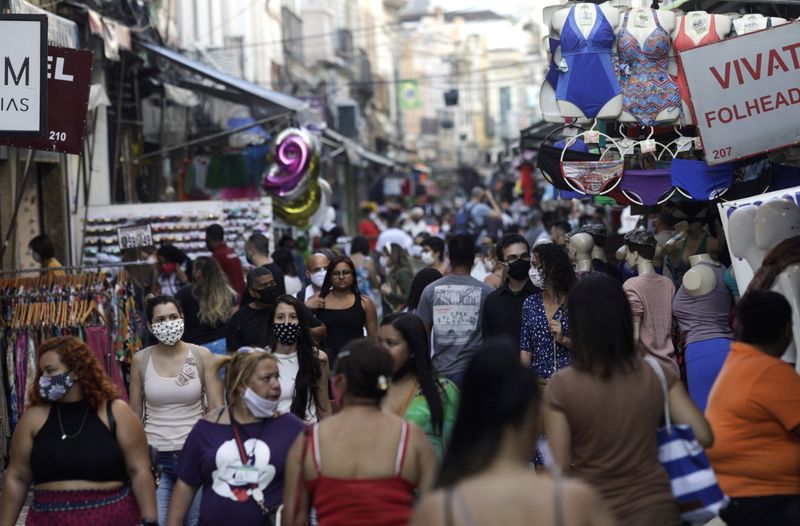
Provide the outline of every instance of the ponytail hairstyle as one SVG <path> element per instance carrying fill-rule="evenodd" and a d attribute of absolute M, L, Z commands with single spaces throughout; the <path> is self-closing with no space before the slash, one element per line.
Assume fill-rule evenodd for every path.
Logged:
<path fill-rule="evenodd" d="M 337 374 L 343 374 L 347 382 L 347 393 L 358 398 L 374 400 L 377 405 L 387 393 L 393 369 L 393 360 L 390 354 L 375 341 L 365 338 L 360 338 L 347 343 L 338 355 L 335 370 Z"/>
<path fill-rule="evenodd" d="M 256 347 L 242 347 L 236 352 L 224 357 L 218 358 L 215 367 L 218 374 L 226 366 L 225 385 L 226 395 L 229 405 L 233 405 L 237 403 L 243 398 L 239 392 L 242 387 L 246 385 L 249 380 L 254 373 L 257 366 L 262 360 L 269 359 L 278 364 L 276 357 L 267 349 Z"/>
<path fill-rule="evenodd" d="M 298 371 L 294 384 L 294 390 L 292 397 L 291 412 L 301 419 L 305 420 L 309 403 L 309 394 L 310 392 L 315 407 L 319 408 L 323 395 L 319 389 L 319 381 L 322 375 L 322 367 L 317 349 L 314 345 L 310 332 L 310 324 L 302 303 L 291 295 L 283 295 L 278 297 L 268 317 L 267 332 L 267 342 L 270 349 L 277 349 L 277 338 L 272 329 L 277 308 L 281 304 L 285 304 L 294 308 L 301 331 L 297 343 Z"/>
<path fill-rule="evenodd" d="M 431 361 L 429 341 L 423 321 L 417 315 L 404 313 L 393 313 L 383 318 L 381 326 L 390 325 L 400 333 L 408 348 L 409 352 L 408 360 L 393 374 L 393 380 L 397 381 L 409 374 L 414 374 L 429 406 L 434 433 L 441 436 L 443 431 L 444 412 L 443 403 L 444 391 L 437 381 L 437 373 Z"/>

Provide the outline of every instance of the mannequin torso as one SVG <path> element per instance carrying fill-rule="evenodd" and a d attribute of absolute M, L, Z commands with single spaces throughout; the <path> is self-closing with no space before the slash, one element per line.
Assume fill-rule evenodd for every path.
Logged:
<path fill-rule="evenodd" d="M 620 65 L 624 73 L 621 80 L 625 97 L 624 107 L 617 120 L 623 122 L 637 122 L 647 125 L 652 125 L 656 122 L 674 122 L 680 115 L 680 99 L 677 89 L 677 85 L 670 81 L 668 73 L 668 56 L 670 41 L 669 34 L 675 29 L 675 14 L 670 11 L 659 10 L 655 11 L 647 7 L 637 7 L 627 12 L 618 28 L 618 44 L 620 52 Z M 663 95 L 656 113 L 653 106 L 647 113 L 642 113 L 637 105 L 641 104 L 640 92 L 653 82 L 657 82 L 662 88 Z M 651 64 L 650 54 L 658 44 L 660 31 L 659 26 L 664 30 L 666 39 L 662 40 L 664 47 L 659 57 L 664 64 Z M 631 51 L 627 41 L 626 33 L 633 37 L 635 44 Z M 642 63 L 637 60 L 623 60 L 632 55 L 643 59 L 647 62 Z M 648 55 L 644 55 L 644 50 L 648 50 Z"/>
<path fill-rule="evenodd" d="M 800 374 L 800 364 L 797 358 L 797 342 L 800 342 L 800 265 L 791 265 L 784 270 L 777 278 L 772 290 L 781 293 L 789 302 L 792 309 L 792 320 L 793 342 L 787 349 L 782 358 L 786 362 L 795 364 L 796 371 Z"/>
<path fill-rule="evenodd" d="M 619 11 L 608 4 L 599 5 L 599 11 L 593 3 L 578 3 L 573 6 L 555 11 L 552 16 L 552 20 L 550 25 L 551 31 L 557 33 L 563 45 L 562 34 L 570 18 L 574 19 L 575 25 L 583 39 L 590 41 L 594 35 L 596 27 L 602 24 L 604 20 L 598 20 L 598 15 L 602 14 L 609 25 L 613 34 L 613 29 L 618 25 L 620 16 Z M 567 100 L 566 91 L 563 87 L 557 90 L 559 96 L 557 103 L 561 117 L 588 118 L 584 112 L 573 99 Z M 597 112 L 596 117 L 603 119 L 615 118 L 622 109 L 622 94 L 612 94 Z M 560 59 L 558 63 L 562 71 L 569 69 L 565 61 Z M 610 49 L 607 59 L 610 65 Z M 609 80 L 616 84 L 616 78 Z M 577 71 L 573 74 L 579 74 L 583 72 Z M 570 17 L 571 13 L 575 14 Z"/>
<path fill-rule="evenodd" d="M 717 285 L 716 273 L 709 265 L 716 267 L 720 267 L 721 263 L 715 262 L 708 253 L 694 255 L 689 257 L 689 261 L 692 268 L 686 272 L 683 278 L 682 283 L 687 293 L 693 296 L 702 296 L 707 294 L 714 290 Z"/>
<path fill-rule="evenodd" d="M 766 252 L 755 243 L 755 224 L 758 208 L 755 206 L 747 206 L 736 209 L 731 215 L 728 220 L 729 232 L 728 236 L 731 248 L 731 254 L 735 257 L 746 260 L 754 273 L 760 267 Z"/>
<path fill-rule="evenodd" d="M 703 11 L 692 11 L 683 16 L 677 18 L 672 35 L 675 54 L 677 59 L 678 82 L 681 96 L 683 123 L 692 124 L 696 121 L 693 109 L 689 101 L 689 95 L 686 80 L 678 54 L 682 51 L 721 40 L 731 31 L 732 21 L 729 17 L 722 15 L 713 15 Z"/>
<path fill-rule="evenodd" d="M 783 18 L 773 17 L 766 17 L 758 12 L 754 14 L 747 14 L 733 21 L 733 27 L 735 34 L 739 36 L 761 30 L 766 29 L 787 23 L 787 20 Z"/>

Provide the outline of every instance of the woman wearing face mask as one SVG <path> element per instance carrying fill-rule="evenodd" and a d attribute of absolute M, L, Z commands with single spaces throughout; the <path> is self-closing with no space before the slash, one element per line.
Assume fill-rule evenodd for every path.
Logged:
<path fill-rule="evenodd" d="M 225 335 L 227 322 L 237 302 L 237 294 L 229 284 L 227 278 L 217 262 L 212 257 L 199 257 L 194 264 L 194 283 L 181 288 L 175 296 L 182 308 L 184 315 L 185 331 L 183 337 L 185 342 L 204 346 L 216 354 L 226 354 Z"/>
<path fill-rule="evenodd" d="M 156 267 L 157 272 L 153 289 L 164 295 L 169 295 L 174 296 L 180 288 L 189 282 L 189 278 L 192 274 L 192 261 L 183 251 L 172 245 L 167 244 L 159 247 L 156 254 L 158 263 Z"/>
<path fill-rule="evenodd" d="M 145 435 L 139 421 L 127 405 L 119 399 L 119 394 L 89 348 L 74 336 L 46 340 L 37 350 L 38 369 L 28 405 L 14 432 L 9 469 L 5 474 L 0 511 L 0 526 L 14 526 L 32 485 L 33 501 L 28 512 L 26 525 L 76 524 L 114 526 L 157 525 L 156 501 Z"/>
<path fill-rule="evenodd" d="M 150 296 L 146 302 L 145 309 L 149 328 L 159 343 L 136 353 L 133 358 L 130 385 L 130 405 L 135 414 L 141 415 L 149 445 L 158 449 L 157 463 L 161 473 L 157 491 L 159 523 L 163 524 L 166 518 L 169 501 L 176 478 L 176 467 L 185 441 L 193 426 L 204 413 L 204 401 L 210 410 L 222 405 L 222 391 L 220 382 L 214 372 L 214 357 L 207 349 L 181 341 L 184 330 L 184 321 L 179 306 L 174 298 L 167 296 Z M 188 516 L 186 524 L 196 524 L 199 505 L 199 498 Z"/>
<path fill-rule="evenodd" d="M 392 383 L 382 405 L 384 409 L 416 424 L 425 432 L 434 448 L 439 459 L 443 457 L 454 423 L 460 395 L 457 387 L 449 380 L 438 376 L 431 362 L 429 343 L 429 339 L 422 320 L 413 314 L 396 313 L 383 318 L 379 333 L 379 342 L 391 355 L 394 363 L 392 379 Z"/>
<path fill-rule="evenodd" d="M 332 380 L 332 387 L 342 407 L 341 411 L 313 426 L 294 443 L 288 457 L 284 498 L 283 525 L 305 526 L 311 507 L 315 508 L 320 525 L 377 526 L 407 525 L 411 515 L 415 489 L 425 492 L 431 484 L 437 465 L 434 451 L 422 430 L 412 423 L 381 409 L 381 401 L 388 390 L 393 367 L 392 359 L 388 352 L 371 340 L 360 339 L 348 344 L 342 352 Z"/>
<path fill-rule="evenodd" d="M 449 266 L 445 260 L 444 254 L 445 248 L 444 242 L 441 238 L 432 236 L 422 242 L 422 247 L 421 260 L 427 267 L 435 268 L 443 275 L 449 274 Z"/>
<path fill-rule="evenodd" d="M 212 412 L 194 426 L 187 440 L 178 469 L 178 478 L 169 508 L 167 526 L 179 526 L 185 523 L 187 512 L 198 491 L 202 486 L 202 500 L 200 506 L 200 521 L 206 525 L 278 525 L 277 511 L 282 501 L 286 458 L 292 444 L 305 427 L 302 421 L 292 414 L 281 414 L 278 408 L 281 391 L 278 366 L 275 356 L 260 348 L 246 347 L 220 361 L 217 369 L 226 368 L 226 392 L 229 405 Z"/>
<path fill-rule="evenodd" d="M 320 292 L 320 297 L 324 302 L 324 306 L 316 311 L 316 316 L 327 328 L 327 350 L 331 364 L 335 366 L 335 361 L 339 351 L 348 341 L 365 336 L 375 337 L 377 333 L 377 314 L 374 305 L 370 299 L 360 293 L 355 277 L 355 268 L 351 260 L 344 256 L 338 256 L 331 261 Z"/>
<path fill-rule="evenodd" d="M 387 274 L 387 282 L 381 286 L 381 291 L 384 303 L 384 313 L 390 313 L 396 311 L 407 302 L 408 296 L 413 278 L 413 271 L 406 252 L 398 244 L 390 243 L 384 247 L 381 259 L 386 262 Z"/>
<path fill-rule="evenodd" d="M 306 422 L 315 422 L 331 413 L 330 401 L 328 395 L 328 382 L 329 372 L 327 354 L 314 346 L 309 327 L 306 312 L 302 303 L 290 295 L 279 296 L 274 306 L 267 331 L 269 347 L 278 361 L 281 387 L 281 396 L 278 409 L 282 413 L 291 412 Z"/>
<path fill-rule="evenodd" d="M 555 371 L 571 363 L 571 343 L 568 335 L 569 323 L 566 302 L 569 291 L 577 279 L 567 252 L 564 248 L 553 243 L 542 243 L 532 248 L 530 278 L 534 285 L 542 289 L 525 300 L 522 311 L 522 327 L 520 341 L 521 360 L 523 364 L 533 369 L 540 381 L 545 383 Z"/>

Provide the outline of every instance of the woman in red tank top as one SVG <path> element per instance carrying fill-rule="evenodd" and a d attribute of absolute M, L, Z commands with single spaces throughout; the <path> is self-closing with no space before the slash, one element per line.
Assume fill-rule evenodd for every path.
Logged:
<path fill-rule="evenodd" d="M 293 526 L 305 526 L 311 506 L 315 508 L 319 526 L 405 526 L 410 521 L 415 490 L 425 491 L 430 487 L 437 467 L 436 456 L 423 431 L 416 426 L 380 409 L 380 403 L 387 390 L 392 370 L 392 358 L 382 347 L 366 338 L 347 344 L 340 354 L 332 381 L 334 393 L 341 403 L 341 411 L 310 428 L 294 443 L 287 460 L 284 500 L 283 523 Z"/>

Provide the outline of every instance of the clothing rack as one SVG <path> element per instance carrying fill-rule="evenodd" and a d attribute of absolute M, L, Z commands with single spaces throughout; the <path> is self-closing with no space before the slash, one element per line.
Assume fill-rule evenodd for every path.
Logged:
<path fill-rule="evenodd" d="M 47 273 L 52 271 L 61 270 L 65 272 L 107 268 L 112 267 L 116 268 L 118 267 L 122 268 L 131 266 L 148 265 L 152 265 L 152 263 L 147 261 L 135 261 L 133 262 L 110 262 L 99 264 L 95 264 L 46 268 L 34 268 L 26 269 L 6 270 L 0 271 L 0 275 L 13 275 L 38 272 L 43 273 Z"/>

